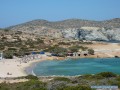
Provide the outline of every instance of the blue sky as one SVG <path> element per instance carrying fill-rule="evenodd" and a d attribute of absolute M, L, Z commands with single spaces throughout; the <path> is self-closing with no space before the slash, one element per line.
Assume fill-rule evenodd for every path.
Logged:
<path fill-rule="evenodd" d="M 6 27 L 13 25 L 14 25 L 29 21 L 36 19 L 45 19 L 51 21 L 55 21 L 67 19 L 72 18 L 86 19 L 93 20 L 105 20 L 115 18 L 120 18 L 120 0 L 0 0 L 0 26 L 1 28 Z"/>

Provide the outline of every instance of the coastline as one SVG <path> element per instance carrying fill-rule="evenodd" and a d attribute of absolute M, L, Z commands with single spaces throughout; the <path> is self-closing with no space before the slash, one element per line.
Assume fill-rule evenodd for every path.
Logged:
<path fill-rule="evenodd" d="M 19 77 L 26 76 L 32 74 L 30 75 L 35 75 L 36 76 L 34 72 L 33 71 L 34 66 L 35 67 L 37 63 L 39 63 L 43 61 L 50 60 L 63 60 L 72 59 L 87 58 L 115 58 L 113 57 L 95 57 L 93 54 L 93 57 L 88 56 L 80 57 L 55 57 L 51 56 L 53 57 L 47 57 L 49 56 L 42 57 L 39 59 L 35 59 L 26 63 L 20 63 L 20 58 L 18 59 L 1 60 L 0 63 L 0 70 L 1 74 L 0 72 L 0 78 L 4 78 L 9 77 L 10 78 Z M 9 73 L 9 74 L 6 73 L 10 72 Z"/>
<path fill-rule="evenodd" d="M 37 64 L 38 63 L 43 62 L 41 61 L 46 61 L 44 60 L 37 60 L 34 62 L 30 62 L 30 64 L 26 67 L 24 68 L 24 72 L 28 75 L 32 75 L 36 76 L 36 75 L 33 70 L 34 68 Z"/>

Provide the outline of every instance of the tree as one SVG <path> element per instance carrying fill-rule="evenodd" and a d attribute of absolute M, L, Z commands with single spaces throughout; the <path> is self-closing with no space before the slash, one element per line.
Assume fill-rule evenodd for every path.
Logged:
<path fill-rule="evenodd" d="M 81 48 L 78 46 L 73 46 L 68 49 L 72 52 L 79 52 L 77 51 Z"/>
<path fill-rule="evenodd" d="M 4 58 L 11 59 L 13 58 L 13 53 L 9 51 L 4 52 L 4 56 L 3 54 Z"/>
<path fill-rule="evenodd" d="M 88 53 L 92 55 L 94 55 L 94 50 L 92 49 L 88 49 Z"/>
<path fill-rule="evenodd" d="M 79 50 L 80 49 L 84 51 L 88 49 L 89 48 L 81 46 L 75 45 L 77 46 L 73 46 L 68 49 L 73 52 L 78 52 Z"/>
<path fill-rule="evenodd" d="M 67 49 L 62 47 L 56 46 L 51 47 L 51 46 L 43 51 L 48 52 L 50 52 L 54 54 L 57 54 L 62 57 L 66 56 L 67 52 Z"/>

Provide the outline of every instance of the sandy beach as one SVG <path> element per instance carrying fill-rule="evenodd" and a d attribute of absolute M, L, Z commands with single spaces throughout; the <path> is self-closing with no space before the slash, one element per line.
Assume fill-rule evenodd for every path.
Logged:
<path fill-rule="evenodd" d="M 31 60 L 29 62 L 25 63 L 26 62 L 21 62 L 21 58 L 11 59 L 6 59 L 0 60 L 0 78 L 6 78 L 7 77 L 12 78 L 17 77 L 26 76 L 30 74 L 34 74 L 32 71 L 32 70 L 36 64 L 36 63 L 41 62 L 47 60 L 55 60 L 60 59 L 58 60 L 63 60 L 63 58 L 59 57 L 61 58 L 54 57 L 50 57 L 43 55 L 44 56 L 40 56 L 40 58 Z"/>
<path fill-rule="evenodd" d="M 16 59 L 6 59 L 0 60 L 0 76 L 1 78 L 12 77 L 19 77 L 28 75 L 28 73 L 26 73 L 26 68 L 29 67 L 34 63 L 40 62 L 46 60 L 46 57 L 36 60 L 33 60 L 26 63 L 22 63 L 20 62 L 20 58 Z"/>

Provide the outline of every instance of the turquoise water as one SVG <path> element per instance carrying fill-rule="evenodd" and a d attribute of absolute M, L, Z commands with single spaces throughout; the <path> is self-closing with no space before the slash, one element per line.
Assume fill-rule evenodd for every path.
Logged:
<path fill-rule="evenodd" d="M 74 59 L 65 60 L 57 61 L 59 60 L 48 61 L 44 61 L 37 64 L 36 67 L 35 66 L 33 70 L 34 72 L 37 76 L 48 76 L 57 75 L 72 76 L 78 75 L 89 74 L 94 74 L 102 72 L 113 72 L 117 74 L 120 74 L 120 59 L 118 58 L 114 58 L 98 59 L 87 58 L 83 59 L 76 59 L 72 60 Z"/>

